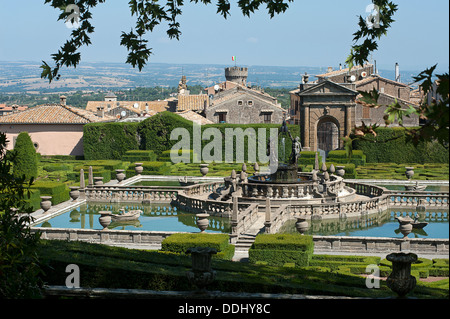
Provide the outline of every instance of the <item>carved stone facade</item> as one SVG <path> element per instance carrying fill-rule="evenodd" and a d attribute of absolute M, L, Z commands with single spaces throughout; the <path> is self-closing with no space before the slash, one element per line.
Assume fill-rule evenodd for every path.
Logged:
<path fill-rule="evenodd" d="M 301 126 L 302 146 L 314 151 L 321 150 L 328 151 L 343 147 L 341 138 L 349 134 L 353 127 L 362 125 L 362 121 L 368 125 L 377 123 L 383 125 L 386 107 L 396 101 L 402 106 L 415 105 L 411 100 L 411 89 L 408 85 L 381 77 L 375 72 L 373 66 L 369 65 L 355 67 L 351 70 L 347 69 L 342 69 L 334 71 L 330 69 L 328 73 L 315 76 L 319 79 L 313 83 L 308 83 L 306 74 L 303 78 L 303 82 L 298 89 L 291 91 L 290 122 Z M 370 92 L 374 89 L 379 91 L 378 108 L 373 108 L 358 100 L 358 91 Z M 419 120 L 417 115 L 403 119 L 403 126 L 419 126 Z M 395 126 L 399 123 L 391 123 Z"/>
<path fill-rule="evenodd" d="M 298 90 L 291 91 L 291 103 L 293 103 L 299 117 L 295 118 L 295 124 L 300 124 L 301 132 L 301 141 L 303 148 L 309 149 L 315 151 L 319 148 L 328 151 L 339 148 L 344 146 L 341 138 L 350 133 L 355 124 L 355 113 L 357 92 L 354 84 L 337 84 L 328 80 L 325 80 L 319 83 L 301 84 Z"/>

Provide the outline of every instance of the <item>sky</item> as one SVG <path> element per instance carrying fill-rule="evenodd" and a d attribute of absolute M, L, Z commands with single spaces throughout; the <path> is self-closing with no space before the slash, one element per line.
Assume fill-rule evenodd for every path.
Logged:
<path fill-rule="evenodd" d="M 146 36 L 153 51 L 148 63 L 211 64 L 234 65 L 231 59 L 235 55 L 239 66 L 263 65 L 270 66 L 310 66 L 325 67 L 342 65 L 350 52 L 354 32 L 358 30 L 358 15 L 367 16 L 366 9 L 371 0 L 295 0 L 286 12 L 270 19 L 264 7 L 249 18 L 242 15 L 235 1 L 231 1 L 231 16 L 226 19 L 216 13 L 215 5 L 194 4 L 186 1 L 180 21 L 182 34 L 180 40 L 170 40 L 166 34 L 166 26 L 162 24 L 152 33 Z M 393 69 L 396 62 L 405 70 L 423 70 L 437 63 L 438 69 L 448 73 L 449 61 L 449 0 L 393 0 L 399 7 L 388 35 L 379 41 L 379 49 L 372 55 L 379 69 Z M 71 29 L 67 28 L 63 21 L 56 21 L 60 13 L 42 0 L 0 0 L 0 61 L 51 61 L 51 54 L 55 53 L 70 35 Z M 131 15 L 127 0 L 109 0 L 92 10 L 95 32 L 91 38 L 93 44 L 82 49 L 82 62 L 113 62 L 126 63 L 127 49 L 119 45 L 122 31 L 129 32 L 136 20 Z"/>

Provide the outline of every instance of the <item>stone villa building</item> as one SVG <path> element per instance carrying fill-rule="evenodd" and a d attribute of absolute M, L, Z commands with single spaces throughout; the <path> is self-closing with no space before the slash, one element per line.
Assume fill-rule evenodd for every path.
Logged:
<path fill-rule="evenodd" d="M 247 86 L 248 69 L 240 67 L 230 67 L 225 69 L 225 73 L 226 81 L 211 87 L 204 89 L 208 94 L 210 101 L 209 106 L 204 110 L 204 114 L 207 119 L 215 123 L 247 124 L 268 123 L 281 123 L 286 113 L 286 112 L 277 101 L 277 99 L 262 91 Z"/>
<path fill-rule="evenodd" d="M 277 99 L 262 91 L 247 86 L 248 68 L 238 67 L 225 68 L 225 75 L 226 81 L 204 89 L 200 94 L 192 94 L 187 90 L 186 79 L 184 75 L 179 83 L 176 107 L 176 112 L 181 112 L 192 111 L 202 115 L 206 118 L 209 123 L 251 124 L 266 123 L 281 123 L 287 111 L 282 108 Z"/>
<path fill-rule="evenodd" d="M 302 82 L 296 90 L 291 91 L 290 119 L 291 123 L 300 125 L 301 131 L 301 142 L 304 149 L 314 151 L 321 150 L 326 152 L 343 147 L 342 137 L 349 135 L 354 127 L 362 125 L 362 121 L 366 124 L 384 124 L 384 119 L 386 106 L 391 104 L 396 100 L 402 105 L 414 104 L 410 99 L 411 88 L 403 83 L 387 79 L 379 76 L 374 69 L 373 65 L 369 64 L 363 66 L 355 67 L 351 69 L 341 69 L 334 71 L 330 68 L 327 73 L 315 76 L 319 79 L 311 84 L 308 75 L 303 76 Z M 370 91 L 374 88 L 378 89 L 380 96 L 378 102 L 381 106 L 377 108 L 371 108 L 359 100 L 360 95 L 358 91 Z M 404 119 L 403 126 L 416 126 L 420 123 L 418 116 Z"/>

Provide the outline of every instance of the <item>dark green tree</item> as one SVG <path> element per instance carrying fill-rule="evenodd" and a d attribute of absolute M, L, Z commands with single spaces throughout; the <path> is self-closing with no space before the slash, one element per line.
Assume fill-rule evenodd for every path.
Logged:
<path fill-rule="evenodd" d="M 16 157 L 14 151 L 9 153 L 6 157 L 6 146 L 8 142 L 4 133 L 0 132 L 0 299 L 9 298 L 35 298 L 40 296 L 40 290 L 41 282 L 40 278 L 41 268 L 37 254 L 37 246 L 39 242 L 40 235 L 38 232 L 32 233 L 29 225 L 33 219 L 30 214 L 32 210 L 25 201 L 27 194 L 26 190 L 30 183 L 25 182 L 25 176 L 15 178 L 10 172 Z"/>
<path fill-rule="evenodd" d="M 16 156 L 13 168 L 13 173 L 16 178 L 21 178 L 19 177 L 25 176 L 25 180 L 28 181 L 37 177 L 37 167 L 38 165 L 36 151 L 30 136 L 27 132 L 22 132 L 18 135 L 14 149 Z"/>

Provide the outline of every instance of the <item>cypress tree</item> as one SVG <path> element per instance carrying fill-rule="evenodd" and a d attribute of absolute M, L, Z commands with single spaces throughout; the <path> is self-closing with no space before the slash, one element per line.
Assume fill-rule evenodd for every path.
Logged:
<path fill-rule="evenodd" d="M 36 151 L 32 141 L 28 133 L 26 132 L 21 132 L 16 139 L 16 143 L 14 147 L 14 152 L 17 154 L 14 160 L 13 171 L 13 176 L 19 178 L 25 175 L 25 180 L 28 181 L 32 178 L 37 178 L 37 165 L 38 167 Z"/>

